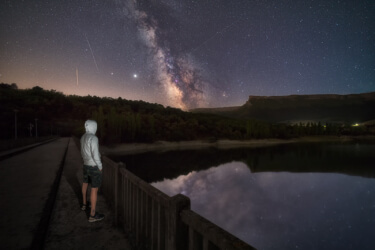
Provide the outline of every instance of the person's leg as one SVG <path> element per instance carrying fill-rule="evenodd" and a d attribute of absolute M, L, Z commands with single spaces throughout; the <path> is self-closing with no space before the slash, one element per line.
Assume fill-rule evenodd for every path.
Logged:
<path fill-rule="evenodd" d="M 95 167 L 91 169 L 90 168 L 91 186 L 91 192 L 90 197 L 91 207 L 89 221 L 90 222 L 100 221 L 100 220 L 104 219 L 104 215 L 96 212 L 96 208 L 98 195 L 98 190 L 101 185 L 102 181 L 102 172 L 97 168 L 99 167 Z"/>
<path fill-rule="evenodd" d="M 82 204 L 84 205 L 87 205 L 87 195 L 88 183 L 83 183 L 82 186 L 82 194 L 83 200 Z"/>
<path fill-rule="evenodd" d="M 89 175 L 88 171 L 87 166 L 84 165 L 83 168 L 83 176 L 82 193 L 82 204 L 81 208 L 82 210 L 86 210 L 87 202 L 87 194 L 89 179 Z"/>
<path fill-rule="evenodd" d="M 91 203 L 91 210 L 90 214 L 91 216 L 95 216 L 96 209 L 97 197 L 98 188 L 93 188 L 92 186 L 91 191 L 90 199 Z"/>

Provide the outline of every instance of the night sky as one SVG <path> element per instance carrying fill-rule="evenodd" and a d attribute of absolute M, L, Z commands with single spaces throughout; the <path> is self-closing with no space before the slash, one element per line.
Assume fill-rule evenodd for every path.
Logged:
<path fill-rule="evenodd" d="M 371 92 L 375 90 L 375 1 L 371 0 L 314 0 L 299 1 L 267 0 L 126 0 L 85 0 L 34 1 L 6 0 L 0 2 L 0 82 L 17 84 L 21 89 L 39 86 L 48 90 L 53 89 L 67 94 L 104 96 L 151 102 L 186 109 L 200 107 L 210 107 L 242 105 L 247 101 L 249 95 L 333 94 L 345 94 Z"/>

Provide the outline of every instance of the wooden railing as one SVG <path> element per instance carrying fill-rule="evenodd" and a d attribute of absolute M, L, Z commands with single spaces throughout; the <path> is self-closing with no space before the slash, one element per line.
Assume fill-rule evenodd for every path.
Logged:
<path fill-rule="evenodd" d="M 182 194 L 170 197 L 141 179 L 130 172 L 121 164 L 116 163 L 104 156 L 103 159 L 103 181 L 102 190 L 110 205 L 114 210 L 116 223 L 126 231 L 133 246 L 137 249 L 164 250 L 192 250 L 241 249 L 245 250 L 254 248 L 219 227 L 201 216 L 197 214 L 190 209 L 190 199 Z"/>

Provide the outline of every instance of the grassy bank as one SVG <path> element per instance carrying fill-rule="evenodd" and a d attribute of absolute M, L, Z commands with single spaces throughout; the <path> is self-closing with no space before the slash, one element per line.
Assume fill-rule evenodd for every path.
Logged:
<path fill-rule="evenodd" d="M 140 143 L 118 144 L 110 146 L 101 146 L 101 150 L 103 154 L 133 154 L 142 153 L 150 151 L 165 151 L 182 150 L 201 149 L 211 147 L 215 147 L 221 149 L 247 147 L 251 148 L 272 146 L 281 144 L 294 143 L 306 143 L 329 142 L 341 142 L 362 141 L 375 142 L 375 136 L 360 136 L 356 137 L 350 136 L 311 136 L 309 137 L 304 137 L 282 140 L 284 139 L 270 139 L 248 140 L 228 140 L 206 141 L 195 140 L 195 141 L 170 142 L 164 141 L 160 141 L 153 143 Z"/>

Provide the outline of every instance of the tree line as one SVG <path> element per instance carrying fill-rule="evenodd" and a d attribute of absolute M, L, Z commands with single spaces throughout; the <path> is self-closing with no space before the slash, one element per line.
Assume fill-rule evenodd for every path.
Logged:
<path fill-rule="evenodd" d="M 30 89 L 19 89 L 15 83 L 10 84 L 0 83 L 0 130 L 0 139 L 13 139 L 17 128 L 18 137 L 40 136 L 52 135 L 69 136 L 81 136 L 84 132 L 83 122 L 88 119 L 95 119 L 98 123 L 97 135 L 103 144 L 141 142 L 197 140 L 216 140 L 220 139 L 239 140 L 274 138 L 280 138 L 285 139 L 303 136 L 323 135 L 364 134 L 368 133 L 366 128 L 340 124 L 303 123 L 293 124 L 274 123 L 250 119 L 231 118 L 212 114 L 194 113 L 186 112 L 175 108 L 139 101 L 133 101 L 120 98 L 115 99 L 107 97 L 67 95 L 53 90 L 46 90 L 37 86 Z"/>

